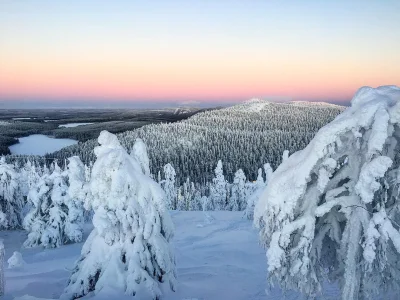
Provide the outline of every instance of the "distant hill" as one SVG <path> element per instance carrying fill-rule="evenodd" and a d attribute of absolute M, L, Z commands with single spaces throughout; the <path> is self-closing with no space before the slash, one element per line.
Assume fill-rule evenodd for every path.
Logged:
<path fill-rule="evenodd" d="M 178 181 L 182 183 L 189 176 L 191 181 L 203 184 L 210 181 L 213 176 L 213 171 L 219 158 L 223 161 L 224 171 L 228 180 L 232 180 L 235 172 L 241 167 L 250 180 L 255 180 L 258 169 L 268 162 L 275 168 L 280 164 L 283 151 L 288 150 L 292 153 L 305 147 L 320 128 L 335 118 L 345 107 L 325 103 L 301 102 L 276 103 L 258 99 L 252 99 L 243 103 L 221 109 L 202 112 L 182 121 L 172 123 L 147 125 L 132 131 L 117 134 L 123 145 L 129 150 L 137 137 L 143 138 L 148 147 L 151 164 L 151 171 L 155 174 L 162 173 L 162 169 L 165 164 L 171 163 L 176 170 Z M 94 160 L 93 148 L 97 145 L 97 140 L 91 140 L 84 143 L 66 148 L 50 156 L 63 159 L 73 155 L 78 155 L 87 163 Z"/>

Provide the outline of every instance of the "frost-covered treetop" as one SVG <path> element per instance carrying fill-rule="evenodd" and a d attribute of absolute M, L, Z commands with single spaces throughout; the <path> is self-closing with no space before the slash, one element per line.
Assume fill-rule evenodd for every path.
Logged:
<path fill-rule="evenodd" d="M 370 87 L 363 87 L 358 90 L 351 102 L 351 107 L 338 116 L 330 123 L 319 130 L 315 137 L 304 150 L 296 152 L 287 159 L 285 163 L 280 165 L 274 173 L 271 179 L 272 183 L 262 196 L 255 213 L 255 220 L 261 217 L 267 199 L 270 199 L 269 203 L 270 209 L 277 209 L 276 213 L 282 217 L 292 215 L 296 205 L 297 201 L 304 191 L 304 187 L 308 180 L 312 170 L 319 160 L 332 150 L 335 143 L 343 144 L 340 136 L 349 131 L 353 131 L 357 136 L 357 130 L 363 128 L 372 126 L 372 133 L 374 136 L 368 146 L 369 157 L 381 151 L 388 135 L 388 125 L 400 122 L 400 88 L 393 86 L 383 86 L 375 89 Z M 287 204 L 282 207 L 281 203 Z M 329 160 L 325 163 L 329 164 Z M 284 207 L 287 209 L 281 210 Z"/>
<path fill-rule="evenodd" d="M 128 200 L 123 193 L 130 180 L 137 182 L 137 184 L 145 182 L 148 184 L 148 188 L 139 190 L 154 194 L 150 197 L 157 202 L 162 202 L 163 195 L 161 190 L 156 183 L 151 180 L 145 175 L 139 162 L 133 157 L 128 155 L 115 135 L 103 130 L 98 139 L 100 145 L 94 149 L 97 159 L 97 163 L 93 166 L 92 175 L 99 179 L 96 181 L 92 181 L 91 185 L 95 184 L 97 186 L 91 188 L 94 197 L 93 207 L 103 204 L 111 208 L 116 208 L 125 205 L 123 202 Z M 107 198 L 110 192 L 106 189 L 110 188 L 108 182 L 112 182 L 111 189 L 111 193 L 116 195 L 111 199 Z M 117 164 L 123 172 L 110 172 Z M 146 195 L 138 195 L 139 198 L 146 198 Z M 119 178 L 110 178 L 115 176 Z M 103 203 L 95 203 L 99 201 Z"/>

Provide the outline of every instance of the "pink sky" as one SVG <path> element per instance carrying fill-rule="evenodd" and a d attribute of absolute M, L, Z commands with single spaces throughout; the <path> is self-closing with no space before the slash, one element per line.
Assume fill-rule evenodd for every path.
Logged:
<path fill-rule="evenodd" d="M 122 1 L 127 7 L 113 6 L 108 2 L 96 12 L 77 1 L 68 6 L 45 0 L 39 0 L 43 6 L 24 3 L 6 2 L 5 8 L 0 14 L 0 100 L 48 99 L 54 101 L 58 99 L 141 100 L 167 100 L 234 101 L 257 97 L 280 97 L 293 100 L 348 101 L 360 86 L 400 85 L 400 48 L 399 15 L 386 7 L 375 4 L 353 14 L 346 13 L 350 9 L 345 2 L 323 6 L 312 1 L 306 9 L 293 1 L 288 7 L 260 2 L 251 6 L 235 1 L 218 4 L 200 4 L 194 9 L 179 2 L 179 6 L 164 6 L 162 1 L 152 8 Z"/>

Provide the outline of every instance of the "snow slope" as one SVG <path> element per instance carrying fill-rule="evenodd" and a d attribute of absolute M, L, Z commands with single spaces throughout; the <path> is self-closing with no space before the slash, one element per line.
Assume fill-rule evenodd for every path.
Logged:
<path fill-rule="evenodd" d="M 282 299 L 283 295 L 278 288 L 273 289 L 267 297 L 265 293 L 266 283 L 265 277 L 267 270 L 265 251 L 259 246 L 257 233 L 252 227 L 251 221 L 243 217 L 243 212 L 209 212 L 207 217 L 203 212 L 172 212 L 172 218 L 175 224 L 176 231 L 173 243 L 177 260 L 178 280 L 179 280 L 178 291 L 174 293 L 169 291 L 165 295 L 165 300 L 215 300 L 228 299 L 232 300 L 259 299 Z M 22 231 L 1 231 L 0 236 L 4 241 L 6 249 L 6 260 L 11 257 L 14 251 L 20 251 L 26 263 L 22 268 L 12 269 L 6 269 L 5 273 L 6 281 L 6 294 L 5 299 L 33 299 L 22 295 L 28 295 L 40 298 L 49 299 L 59 298 L 66 284 L 71 269 L 81 250 L 82 243 L 63 246 L 57 249 L 21 249 L 21 245 L 26 238 L 26 233 Z M 102 290 L 94 299 L 138 299 L 115 294 L 111 291 Z M 337 299 L 337 289 L 330 287 L 325 292 L 325 299 Z M 287 299 L 301 299 L 297 293 L 287 293 Z M 91 231 L 91 225 L 87 225 L 86 232 Z"/>

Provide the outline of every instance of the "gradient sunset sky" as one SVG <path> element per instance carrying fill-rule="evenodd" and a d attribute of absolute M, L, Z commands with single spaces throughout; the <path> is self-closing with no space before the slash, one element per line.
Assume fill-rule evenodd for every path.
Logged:
<path fill-rule="evenodd" d="M 158 1 L 44 0 L 0 0 L 0 101 L 83 101 L 198 101 L 233 102 L 255 97 L 271 99 L 348 102 L 360 86 L 400 85 L 400 0 L 352 1 L 307 1 L 249 0 L 235 1 L 213 0 Z"/>

